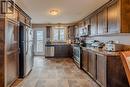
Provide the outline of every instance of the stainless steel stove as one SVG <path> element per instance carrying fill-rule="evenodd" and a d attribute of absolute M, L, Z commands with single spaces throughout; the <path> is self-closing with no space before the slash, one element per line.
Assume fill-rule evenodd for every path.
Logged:
<path fill-rule="evenodd" d="M 73 50 L 73 56 L 75 64 L 80 68 L 81 68 L 81 47 L 78 45 L 74 45 Z"/>

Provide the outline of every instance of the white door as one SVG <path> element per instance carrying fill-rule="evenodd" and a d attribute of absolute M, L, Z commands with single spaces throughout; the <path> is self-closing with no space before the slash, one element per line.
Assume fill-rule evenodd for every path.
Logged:
<path fill-rule="evenodd" d="M 45 55 L 45 51 L 46 37 L 46 29 L 35 29 L 34 32 L 34 55 Z"/>

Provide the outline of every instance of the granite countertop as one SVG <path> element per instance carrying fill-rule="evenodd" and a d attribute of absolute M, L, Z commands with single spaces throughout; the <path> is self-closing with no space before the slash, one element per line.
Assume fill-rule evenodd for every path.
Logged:
<path fill-rule="evenodd" d="M 120 52 L 112 52 L 106 51 L 100 48 L 95 48 L 91 47 L 85 48 L 87 47 L 82 47 L 83 50 L 86 50 L 93 51 L 99 54 L 110 56 L 120 56 Z"/>
<path fill-rule="evenodd" d="M 44 46 L 52 46 L 63 45 L 71 45 L 67 43 L 50 43 L 52 44 L 47 44 Z"/>

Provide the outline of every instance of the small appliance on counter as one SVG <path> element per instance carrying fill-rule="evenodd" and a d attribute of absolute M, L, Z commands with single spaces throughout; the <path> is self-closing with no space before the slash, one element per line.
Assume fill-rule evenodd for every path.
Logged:
<path fill-rule="evenodd" d="M 80 44 L 80 39 L 79 38 L 75 38 L 75 42 L 73 43 L 77 44 Z"/>
<path fill-rule="evenodd" d="M 86 47 L 92 47 L 92 44 L 96 41 L 94 40 L 86 40 Z"/>
<path fill-rule="evenodd" d="M 92 47 L 99 48 L 103 48 L 105 44 L 102 42 L 96 40 L 94 41 L 96 42 L 92 43 Z"/>
<path fill-rule="evenodd" d="M 113 41 L 108 41 L 105 45 L 105 50 L 108 51 L 113 52 L 122 51 L 123 49 L 123 45 L 121 44 L 116 43 Z"/>
<path fill-rule="evenodd" d="M 90 47 L 103 48 L 103 47 L 105 44 L 104 43 L 97 40 L 89 40 L 87 41 L 86 42 L 86 46 L 89 47 Z"/>
<path fill-rule="evenodd" d="M 82 47 L 86 47 L 86 43 L 83 39 L 82 41 L 81 39 L 80 44 Z"/>

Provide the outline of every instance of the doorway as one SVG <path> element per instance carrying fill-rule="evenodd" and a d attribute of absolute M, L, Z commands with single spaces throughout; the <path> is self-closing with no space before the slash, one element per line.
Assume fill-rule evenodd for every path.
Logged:
<path fill-rule="evenodd" d="M 37 56 L 45 56 L 45 51 L 46 37 L 46 29 L 34 29 L 34 55 Z"/>

